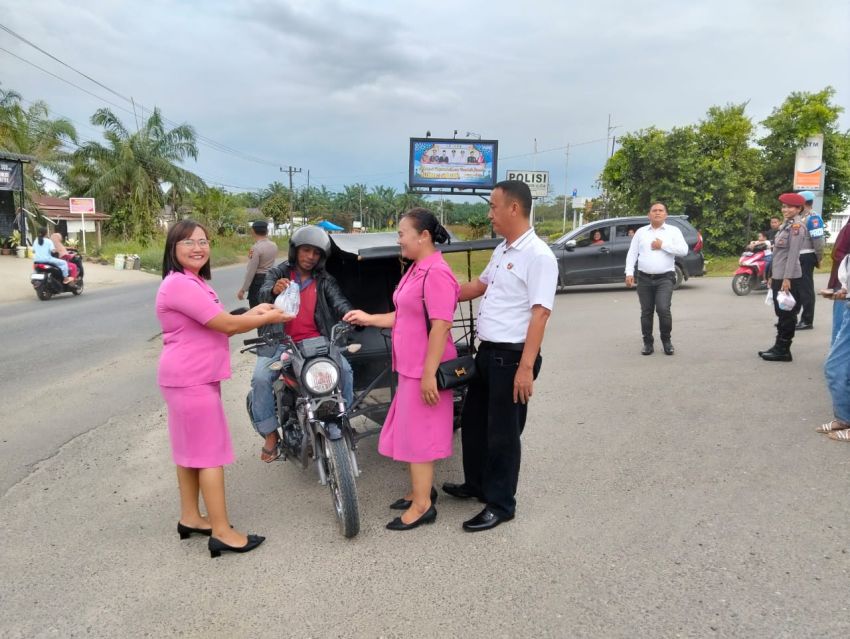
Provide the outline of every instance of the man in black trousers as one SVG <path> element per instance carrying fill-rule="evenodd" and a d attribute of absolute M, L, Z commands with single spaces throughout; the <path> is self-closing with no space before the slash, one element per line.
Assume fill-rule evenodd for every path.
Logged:
<path fill-rule="evenodd" d="M 514 518 L 521 456 L 520 438 L 525 425 L 528 404 L 533 392 L 533 384 L 542 363 L 540 352 L 546 325 L 554 303 L 558 272 L 556 258 L 546 243 L 536 236 L 529 219 L 532 200 L 529 188 L 523 181 L 507 180 L 497 184 L 491 195 L 489 215 L 494 231 L 506 239 L 495 249 L 487 267 L 477 279 L 461 286 L 460 300 L 464 301 L 483 296 L 478 309 L 478 335 L 481 341 L 476 358 L 477 375 L 469 385 L 462 416 L 462 432 L 464 484 L 444 483 L 443 490 L 456 498 L 476 498 L 485 504 L 484 510 L 462 524 L 467 533 L 487 530 Z"/>
<path fill-rule="evenodd" d="M 643 342 L 642 355 L 649 355 L 654 352 L 653 315 L 657 312 L 662 345 L 666 355 L 674 355 L 674 350 L 671 340 L 672 322 L 671 305 L 673 288 L 675 284 L 675 257 L 687 255 L 688 246 L 679 228 L 665 222 L 668 214 L 666 205 L 658 201 L 651 206 L 648 216 L 651 224 L 638 229 L 633 237 L 626 257 L 625 282 L 631 289 L 637 280 L 637 291 L 641 309 L 641 327 Z"/>

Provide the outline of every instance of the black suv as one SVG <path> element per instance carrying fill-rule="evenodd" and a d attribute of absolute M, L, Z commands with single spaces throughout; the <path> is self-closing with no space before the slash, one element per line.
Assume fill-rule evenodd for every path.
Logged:
<path fill-rule="evenodd" d="M 634 231 L 650 223 L 646 216 L 604 219 L 586 224 L 565 235 L 549 246 L 558 260 L 559 272 L 559 290 L 567 286 L 624 282 L 626 257 Z M 689 248 L 687 256 L 675 258 L 676 269 L 676 289 L 690 277 L 703 276 L 705 271 L 702 250 L 703 241 L 701 235 L 687 220 L 687 216 L 671 216 L 665 220 L 680 229 Z"/>

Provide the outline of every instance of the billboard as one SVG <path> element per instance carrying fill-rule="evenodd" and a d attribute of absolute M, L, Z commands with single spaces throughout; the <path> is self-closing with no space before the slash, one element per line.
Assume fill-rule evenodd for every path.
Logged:
<path fill-rule="evenodd" d="M 549 171 L 534 171 L 508 170 L 506 173 L 506 180 L 516 180 L 521 181 L 528 185 L 533 198 L 544 198 L 548 196 L 549 192 Z"/>
<path fill-rule="evenodd" d="M 411 138 L 409 158 L 409 187 L 414 188 L 470 188 L 491 189 L 496 185 L 498 142 L 494 140 L 466 140 L 431 138 Z"/>
<path fill-rule="evenodd" d="M 822 161 L 824 136 L 820 134 L 809 137 L 805 145 L 797 150 L 795 162 L 793 186 L 793 190 L 807 190 L 818 191 L 822 190 L 823 170 L 823 159 Z"/>

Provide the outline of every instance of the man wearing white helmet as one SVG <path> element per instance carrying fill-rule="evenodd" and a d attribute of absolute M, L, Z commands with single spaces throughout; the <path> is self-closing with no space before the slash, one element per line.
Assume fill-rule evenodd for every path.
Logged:
<path fill-rule="evenodd" d="M 274 461 L 279 455 L 275 402 L 272 385 L 280 372 L 269 369 L 269 364 L 279 359 L 284 349 L 283 340 L 284 331 L 297 343 L 305 339 L 322 335 L 329 338 L 332 327 L 353 307 L 341 290 L 335 278 L 326 272 L 324 267 L 331 248 L 330 238 L 324 230 L 316 226 L 305 226 L 295 231 L 290 240 L 288 259 L 269 270 L 259 292 L 259 302 L 271 302 L 293 282 L 300 286 L 300 310 L 295 318 L 284 325 L 261 327 L 259 335 L 273 337 L 274 345 L 261 347 L 258 351 L 258 358 L 252 378 L 252 396 L 251 407 L 253 427 L 266 440 L 260 458 L 266 462 Z M 353 396 L 353 373 L 347 359 L 342 357 L 341 388 L 346 405 L 352 404 Z"/>
<path fill-rule="evenodd" d="M 816 195 L 811 191 L 800 191 L 799 195 L 806 201 L 802 217 L 808 232 L 808 238 L 800 252 L 800 263 L 802 271 L 802 276 L 799 287 L 801 307 L 800 321 L 796 326 L 796 330 L 807 330 L 813 328 L 815 304 L 815 291 L 813 277 L 815 268 L 819 267 L 822 260 L 825 241 L 823 218 L 813 211 L 813 202 Z"/>

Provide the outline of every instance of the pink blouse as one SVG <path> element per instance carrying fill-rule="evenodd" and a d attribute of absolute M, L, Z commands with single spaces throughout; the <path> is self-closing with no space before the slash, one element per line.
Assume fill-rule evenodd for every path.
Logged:
<path fill-rule="evenodd" d="M 185 387 L 210 383 L 229 378 L 231 374 L 230 363 L 229 340 L 226 334 L 208 328 L 204 325 L 225 309 L 215 292 L 206 281 L 190 272 L 172 272 L 163 279 L 156 297 L 156 313 L 163 330 L 163 347 L 159 361 L 158 376 L 159 385 L 169 387 Z"/>
<path fill-rule="evenodd" d="M 393 370 L 407 377 L 421 378 L 427 353 L 428 337 L 423 306 L 423 292 L 430 320 L 452 321 L 458 301 L 460 289 L 452 270 L 438 251 L 428 257 L 413 264 L 401 280 L 393 296 L 396 313 L 395 321 L 392 331 Z M 448 334 L 441 362 L 457 357 L 451 333 Z"/>

